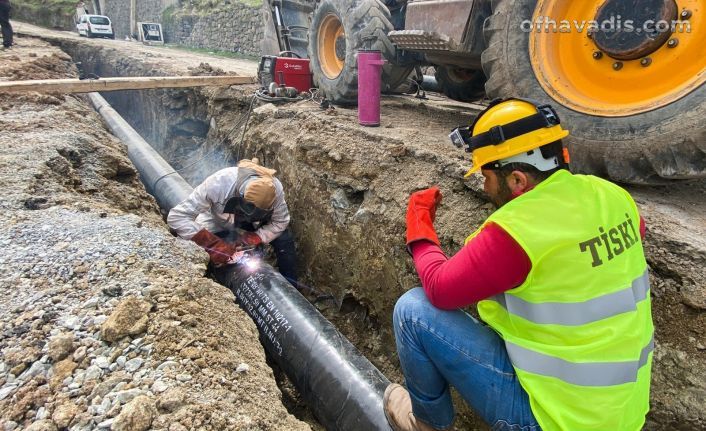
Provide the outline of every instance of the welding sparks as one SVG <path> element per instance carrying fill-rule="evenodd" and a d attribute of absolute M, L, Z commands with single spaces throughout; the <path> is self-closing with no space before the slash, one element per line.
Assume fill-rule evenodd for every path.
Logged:
<path fill-rule="evenodd" d="M 251 251 L 239 250 L 231 256 L 228 262 L 230 264 L 236 264 L 245 266 L 247 269 L 252 271 L 260 267 L 260 259 L 258 255 Z"/>

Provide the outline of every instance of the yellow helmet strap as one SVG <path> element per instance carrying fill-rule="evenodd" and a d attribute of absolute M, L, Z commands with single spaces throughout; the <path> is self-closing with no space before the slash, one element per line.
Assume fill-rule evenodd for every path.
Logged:
<path fill-rule="evenodd" d="M 504 142 L 512 139 L 543 128 L 548 128 L 556 126 L 560 124 L 560 120 L 558 115 L 554 109 L 549 105 L 536 106 L 538 113 L 501 126 L 495 126 L 486 132 L 473 136 L 472 135 L 473 128 L 475 124 L 465 127 L 459 127 L 453 130 L 449 136 L 453 144 L 459 148 L 464 148 L 466 152 L 471 152 L 479 148 L 494 145 L 498 145 Z M 487 111 L 487 110 L 477 116 L 476 121 Z"/>

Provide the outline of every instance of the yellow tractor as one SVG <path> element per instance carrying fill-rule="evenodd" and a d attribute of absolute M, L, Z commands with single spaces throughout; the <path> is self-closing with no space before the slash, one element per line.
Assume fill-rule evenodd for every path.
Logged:
<path fill-rule="evenodd" d="M 626 183 L 651 184 L 706 177 L 706 0 L 383 0 L 274 0 L 271 6 L 279 11 L 277 38 L 291 37 L 291 49 L 309 57 L 315 85 L 335 104 L 355 104 L 357 96 L 356 52 L 361 49 L 380 49 L 388 62 L 383 71 L 383 90 L 392 91 L 407 80 L 415 66 L 434 65 L 437 84 L 450 98 L 467 101 L 483 98 L 521 97 L 553 104 L 572 134 L 567 142 L 571 150 L 573 166 L 579 171 L 591 173 Z"/>

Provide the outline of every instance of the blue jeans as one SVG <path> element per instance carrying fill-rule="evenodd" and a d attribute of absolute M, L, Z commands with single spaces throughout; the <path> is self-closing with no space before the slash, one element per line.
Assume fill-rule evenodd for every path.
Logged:
<path fill-rule="evenodd" d="M 470 406 L 493 430 L 536 431 L 540 428 L 531 411 L 527 394 L 521 386 L 509 359 L 504 343 L 497 333 L 462 310 L 446 311 L 434 307 L 428 300 L 422 288 L 416 288 L 403 295 L 396 304 L 393 319 L 398 354 L 416 417 L 438 429 L 445 429 L 451 426 L 455 415 L 448 385 L 453 385 Z"/>

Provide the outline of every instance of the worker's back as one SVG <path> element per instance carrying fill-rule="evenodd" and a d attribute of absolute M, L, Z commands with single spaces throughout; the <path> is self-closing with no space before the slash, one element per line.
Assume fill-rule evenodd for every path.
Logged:
<path fill-rule="evenodd" d="M 563 170 L 554 174 L 531 191 L 511 201 L 494 213 L 488 220 L 501 226 L 524 248 L 532 263 L 532 269 L 522 285 L 490 300 L 481 301 L 478 306 L 480 317 L 502 335 L 520 381 L 529 395 L 533 413 L 543 429 L 580 430 L 584 429 L 639 430 L 649 407 L 649 390 L 653 337 L 647 268 L 638 231 L 640 221 L 636 206 L 626 191 L 611 183 L 591 176 L 572 175 Z"/>

